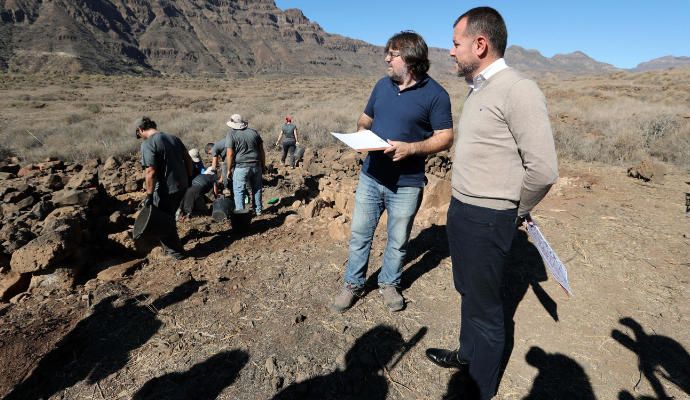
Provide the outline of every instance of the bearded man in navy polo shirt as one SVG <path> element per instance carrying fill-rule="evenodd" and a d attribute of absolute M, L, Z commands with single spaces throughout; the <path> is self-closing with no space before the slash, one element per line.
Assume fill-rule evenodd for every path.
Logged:
<path fill-rule="evenodd" d="M 445 89 L 426 74 L 429 68 L 428 48 L 423 38 L 415 32 L 403 31 L 390 38 L 385 47 L 384 59 L 387 64 L 387 76 L 377 82 L 366 106 L 357 123 L 358 130 L 369 129 L 392 145 L 385 150 L 369 152 L 362 168 L 356 193 L 348 261 L 342 290 L 336 295 L 332 307 L 336 312 L 343 312 L 351 307 L 363 293 L 373 235 L 383 210 L 387 211 L 387 241 L 378 283 L 385 304 L 391 311 L 398 311 L 404 308 L 404 300 L 398 290 L 406 249 L 414 218 L 421 203 L 423 190 L 426 180 L 424 173 L 426 156 L 450 148 L 453 142 L 453 131 L 450 98 Z"/>

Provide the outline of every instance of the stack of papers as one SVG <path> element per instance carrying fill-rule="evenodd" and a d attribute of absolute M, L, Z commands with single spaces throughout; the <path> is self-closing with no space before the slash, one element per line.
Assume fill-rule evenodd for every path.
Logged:
<path fill-rule="evenodd" d="M 565 266 L 561 261 L 555 252 L 549 244 L 535 223 L 532 223 L 527 225 L 527 231 L 532 240 L 533 243 L 539 252 L 546 266 L 554 278 L 565 291 L 568 295 L 572 296 L 573 294 L 572 290 L 569 284 L 567 271 Z"/>
<path fill-rule="evenodd" d="M 365 130 L 352 133 L 338 133 L 330 132 L 336 138 L 355 150 L 359 152 L 382 150 L 392 146 L 390 144 L 370 130 Z"/>

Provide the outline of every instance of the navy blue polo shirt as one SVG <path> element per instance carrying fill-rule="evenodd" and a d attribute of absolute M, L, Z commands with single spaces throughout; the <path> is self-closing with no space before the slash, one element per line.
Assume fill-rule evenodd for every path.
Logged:
<path fill-rule="evenodd" d="M 414 85 L 401 91 L 396 83 L 386 76 L 377 82 L 363 112 L 373 119 L 371 130 L 385 140 L 408 142 L 418 142 L 427 139 L 437 130 L 452 129 L 453 125 L 450 99 L 447 90 L 427 75 Z M 402 186 L 423 187 L 426 182 L 424 171 L 426 156 L 414 156 L 395 162 L 381 151 L 373 151 L 368 153 L 362 169 L 363 173 L 385 186 L 391 187 Z"/>

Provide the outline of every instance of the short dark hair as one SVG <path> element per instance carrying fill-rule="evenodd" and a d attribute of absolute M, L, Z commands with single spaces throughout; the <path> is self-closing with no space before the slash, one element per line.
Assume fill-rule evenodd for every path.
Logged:
<path fill-rule="evenodd" d="M 462 18 L 467 18 L 467 23 L 466 34 L 470 36 L 477 35 L 482 35 L 486 36 L 490 43 L 494 53 L 500 57 L 504 56 L 507 44 L 507 29 L 504 20 L 498 11 L 490 7 L 476 7 L 466 12 L 456 19 L 453 28 L 459 23 Z"/>
<path fill-rule="evenodd" d="M 428 56 L 428 47 L 424 40 L 420 35 L 413 31 L 401 31 L 390 38 L 386 44 L 385 51 L 387 52 L 392 49 L 400 51 L 400 55 L 410 71 L 415 77 L 419 77 L 425 74 L 429 69 L 430 64 Z"/>
<path fill-rule="evenodd" d="M 207 143 L 205 147 L 205 152 L 208 154 L 210 154 L 215 144 L 213 143 Z"/>
<path fill-rule="evenodd" d="M 157 129 L 157 126 L 155 122 L 148 117 L 147 116 L 143 116 L 136 122 L 137 128 L 144 130 L 153 129 Z"/>

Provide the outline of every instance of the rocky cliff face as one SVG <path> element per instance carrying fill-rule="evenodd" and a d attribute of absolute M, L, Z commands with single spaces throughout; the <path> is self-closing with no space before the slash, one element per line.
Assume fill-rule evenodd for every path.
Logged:
<path fill-rule="evenodd" d="M 384 66 L 381 48 L 365 42 L 327 33 L 316 23 L 311 21 L 298 9 L 280 10 L 272 0 L 0 0 L 0 71 L 69 73 L 84 72 L 96 73 L 183 74 L 225 76 L 246 76 L 271 74 L 372 75 L 383 74 Z M 580 52 L 546 58 L 537 51 L 510 46 L 505 57 L 510 65 L 529 73 L 579 74 L 612 72 L 618 69 L 608 64 L 598 62 Z M 453 75 L 453 68 L 446 49 L 432 49 L 430 53 L 433 76 Z"/>
<path fill-rule="evenodd" d="M 319 25 L 310 21 L 297 9 L 281 11 L 272 0 L 63 0 L 0 0 L 0 68 L 13 71 L 39 72 L 178 73 L 225 75 L 251 75 L 259 73 L 346 73 L 381 69 L 380 49 L 364 42 L 326 33 Z"/>

